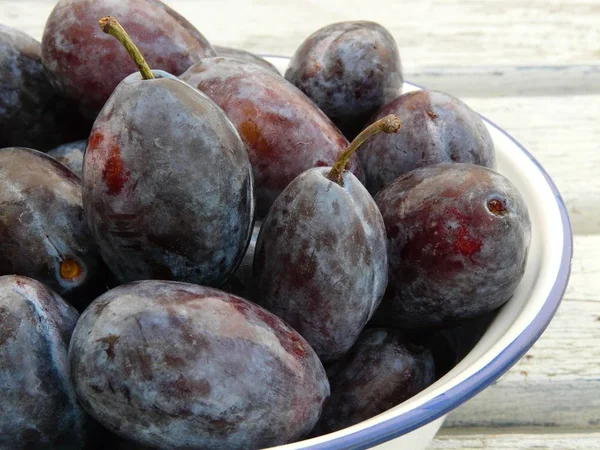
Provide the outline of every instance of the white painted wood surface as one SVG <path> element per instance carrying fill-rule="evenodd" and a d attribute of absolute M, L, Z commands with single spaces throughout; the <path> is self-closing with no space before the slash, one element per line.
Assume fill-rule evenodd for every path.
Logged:
<path fill-rule="evenodd" d="M 540 161 L 556 182 L 568 206 L 576 236 L 572 276 L 563 304 L 545 334 L 519 363 L 492 386 L 450 414 L 444 428 L 429 449 L 490 449 L 600 449 L 600 340 L 600 139 L 600 0 L 440 0 L 369 2 L 362 0 L 167 0 L 168 4 L 192 21 L 212 42 L 264 53 L 290 55 L 305 37 L 320 26 L 340 20 L 365 19 L 378 21 L 389 29 L 399 43 L 407 80 L 454 94 L 514 136 Z M 54 0 L 0 0 L 0 23 L 17 27 L 39 39 Z"/>

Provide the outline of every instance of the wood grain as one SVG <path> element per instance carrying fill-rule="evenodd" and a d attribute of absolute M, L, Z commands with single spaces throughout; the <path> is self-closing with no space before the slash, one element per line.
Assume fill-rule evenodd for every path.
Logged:
<path fill-rule="evenodd" d="M 191 21 L 211 42 L 243 48 L 254 51 L 290 55 L 310 33 L 329 23 L 344 20 L 375 20 L 390 30 L 399 46 L 405 67 L 410 74 L 418 67 L 451 67 L 529 65 L 600 64 L 600 29 L 597 25 L 600 14 L 600 3 L 596 0 L 553 1 L 549 0 L 467 0 L 389 1 L 375 4 L 359 0 L 257 0 L 251 1 L 229 0 L 166 0 L 168 4 Z M 50 0 L 1 0 L 0 15 L 4 24 L 18 27 L 40 39 L 46 18 L 56 1 Z"/>
<path fill-rule="evenodd" d="M 529 433 L 516 433 L 512 430 L 497 430 L 493 433 L 487 434 L 476 434 L 470 433 L 466 430 L 450 434 L 440 433 L 430 445 L 427 450 L 449 450 L 453 449 L 460 450 L 523 450 L 527 449 L 546 450 L 595 450 L 600 449 L 600 433 L 549 433 L 542 429 L 540 430 L 533 430 Z"/>

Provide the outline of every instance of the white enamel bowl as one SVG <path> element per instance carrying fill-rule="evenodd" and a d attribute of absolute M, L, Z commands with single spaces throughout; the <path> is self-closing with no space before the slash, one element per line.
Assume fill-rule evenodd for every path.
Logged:
<path fill-rule="evenodd" d="M 541 335 L 557 310 L 568 282 L 572 253 L 572 234 L 565 206 L 554 183 L 535 159 L 516 141 L 504 131 L 489 121 L 484 119 L 494 141 L 497 156 L 498 170 L 515 184 L 525 199 L 529 209 L 532 225 L 532 239 L 525 274 L 514 296 L 501 310 L 478 343 L 460 363 L 430 387 L 407 401 L 371 419 L 338 432 L 276 448 L 280 450 L 307 449 L 315 450 L 360 449 L 368 448 L 389 449 L 424 450 L 440 428 L 446 414 L 494 382 L 522 357 Z M 281 57 L 268 57 L 283 74 L 289 60 Z M 406 82 L 404 92 L 420 88 Z"/>

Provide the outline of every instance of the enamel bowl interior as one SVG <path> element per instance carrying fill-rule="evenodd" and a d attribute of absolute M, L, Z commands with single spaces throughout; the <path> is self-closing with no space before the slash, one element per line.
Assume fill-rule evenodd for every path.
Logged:
<path fill-rule="evenodd" d="M 566 208 L 553 182 L 536 160 L 517 142 L 501 129 L 484 119 L 494 141 L 498 165 L 497 170 L 513 182 L 524 196 L 529 209 L 532 225 L 532 238 L 525 274 L 512 299 L 502 308 L 478 343 L 460 363 L 430 387 L 407 401 L 369 420 L 338 432 L 276 448 L 280 450 L 305 449 L 349 449 L 368 448 L 387 442 L 386 448 L 424 449 L 435 434 L 447 413 L 491 384 L 519 360 L 540 336 L 552 318 L 559 305 L 568 281 L 572 252 L 572 236 Z M 280 57 L 267 57 L 283 74 L 290 59 Z M 403 92 L 420 89 L 406 82 Z"/>

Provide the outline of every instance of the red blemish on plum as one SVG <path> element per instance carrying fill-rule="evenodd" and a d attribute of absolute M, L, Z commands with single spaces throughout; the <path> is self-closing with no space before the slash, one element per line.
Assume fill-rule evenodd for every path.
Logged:
<path fill-rule="evenodd" d="M 120 155 L 120 150 L 117 144 L 113 144 L 111 147 L 109 156 L 106 162 L 102 175 L 109 193 L 112 195 L 116 195 L 121 192 L 126 182 L 129 180 L 130 172 L 125 170 L 123 166 L 123 162 Z"/>
<path fill-rule="evenodd" d="M 104 139 L 104 135 L 99 131 L 94 131 L 89 137 L 87 145 L 87 149 L 94 149 L 96 148 L 102 143 Z"/>

